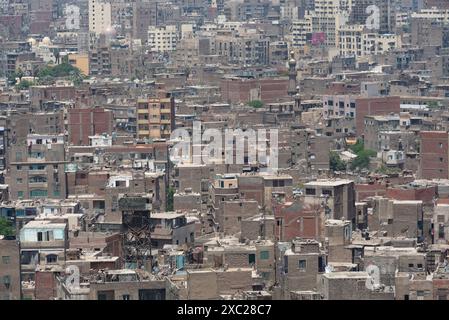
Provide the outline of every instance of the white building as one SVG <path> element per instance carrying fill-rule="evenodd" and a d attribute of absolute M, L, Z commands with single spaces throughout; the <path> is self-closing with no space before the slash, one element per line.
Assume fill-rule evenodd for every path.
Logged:
<path fill-rule="evenodd" d="M 296 48 L 303 48 L 307 43 L 307 35 L 312 33 L 312 25 L 311 20 L 309 16 L 307 16 L 303 19 L 293 20 L 292 23 L 292 30 L 290 35 L 291 35 L 292 46 Z"/>
<path fill-rule="evenodd" d="M 109 32 L 111 28 L 112 24 L 112 15 L 111 4 L 107 2 L 104 2 L 100 0 L 89 0 L 89 30 L 91 33 L 100 34 Z"/>
<path fill-rule="evenodd" d="M 340 55 L 345 56 L 353 56 L 360 57 L 364 56 L 382 54 L 394 49 L 401 48 L 401 41 L 400 37 L 394 34 L 379 34 L 374 32 L 370 32 L 365 29 L 363 25 L 348 25 L 340 28 L 338 32 L 338 39 L 337 43 Z"/>
<path fill-rule="evenodd" d="M 348 25 L 340 28 L 338 32 L 338 42 L 337 40 L 340 56 L 357 56 L 359 57 L 363 55 L 362 41 L 364 26 L 362 25 Z"/>
<path fill-rule="evenodd" d="M 175 50 L 177 45 L 178 39 L 178 33 L 177 29 L 175 25 L 169 25 L 165 26 L 158 27 L 150 26 L 148 32 L 148 43 L 150 46 L 152 51 L 161 52 L 171 51 Z"/>
<path fill-rule="evenodd" d="M 402 44 L 401 37 L 397 35 L 393 34 L 364 33 L 362 38 L 363 50 L 363 55 L 373 55 L 382 54 L 395 49 L 401 48 Z"/>

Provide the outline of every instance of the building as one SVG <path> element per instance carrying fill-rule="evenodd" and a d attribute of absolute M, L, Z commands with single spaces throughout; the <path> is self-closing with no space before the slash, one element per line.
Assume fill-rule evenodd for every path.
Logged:
<path fill-rule="evenodd" d="M 448 147 L 449 144 L 448 139 L 448 133 L 445 131 L 421 131 L 420 134 L 421 139 L 420 148 L 420 155 L 421 153 L 419 168 L 419 176 L 424 179 L 443 178 L 449 178 L 449 164 Z"/>
<path fill-rule="evenodd" d="M 0 300 L 21 300 L 21 282 L 20 251 L 20 246 L 18 241 L 13 237 L 11 239 L 0 235 L 0 254 L 1 258 L 0 263 Z"/>
<path fill-rule="evenodd" d="M 364 131 L 365 125 L 365 116 L 370 115 L 388 115 L 392 113 L 399 114 L 400 112 L 400 97 L 396 96 L 390 96 L 386 97 L 359 97 L 355 99 L 355 108 L 356 112 L 355 116 L 356 120 L 356 131 L 357 135 L 362 135 Z"/>
<path fill-rule="evenodd" d="M 93 108 L 85 109 L 75 108 L 68 111 L 67 119 L 68 123 L 68 135 L 69 143 L 75 145 L 90 145 L 90 136 L 101 135 L 106 134 L 111 135 L 113 130 L 113 112 L 100 108 Z"/>
<path fill-rule="evenodd" d="M 66 183 L 65 168 L 66 162 L 65 158 L 64 135 L 47 135 L 29 134 L 26 145 L 12 145 L 10 149 L 10 170 L 7 179 L 10 189 L 11 199 L 15 200 L 20 199 L 53 198 L 51 199 L 65 199 L 66 195 Z"/>
<path fill-rule="evenodd" d="M 138 116 L 137 121 L 138 126 L 137 129 L 137 137 L 140 139 L 170 139 L 170 136 L 175 127 L 175 102 L 173 97 L 171 98 L 153 98 L 142 100 L 138 100 L 137 105 L 137 112 Z"/>
<path fill-rule="evenodd" d="M 112 14 L 111 3 L 106 1 L 100 0 L 89 0 L 89 32 L 93 33 L 97 35 L 106 33 L 111 32 L 112 24 Z"/>
<path fill-rule="evenodd" d="M 168 25 L 164 26 L 149 26 L 148 31 L 148 44 L 152 51 L 159 52 L 166 52 L 173 51 L 176 49 L 179 37 L 177 27 L 174 25 Z"/>
<path fill-rule="evenodd" d="M 315 181 L 309 182 L 304 185 L 305 191 L 305 195 L 304 199 L 305 203 L 319 205 L 323 206 L 325 211 L 325 215 L 327 219 L 339 219 L 343 218 L 350 221 L 354 226 L 356 214 L 355 203 L 355 186 L 353 181 L 349 180 L 319 180 Z"/>

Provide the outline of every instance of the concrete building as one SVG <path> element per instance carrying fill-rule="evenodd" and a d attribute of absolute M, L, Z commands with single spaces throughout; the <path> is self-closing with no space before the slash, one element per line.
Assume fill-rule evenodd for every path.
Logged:
<path fill-rule="evenodd" d="M 19 242 L 13 238 L 10 239 L 0 235 L 0 254 L 1 258 L 0 265 L 0 300 L 21 300 L 21 282 L 20 253 L 20 249 Z"/>
<path fill-rule="evenodd" d="M 325 255 L 320 251 L 319 242 L 312 240 L 293 240 L 290 248 L 283 252 L 280 262 L 281 264 L 281 286 L 284 296 L 288 297 L 291 291 L 298 291 L 317 290 L 317 276 L 325 271 L 326 259 Z"/>
<path fill-rule="evenodd" d="M 10 186 L 11 199 L 15 200 L 20 199 L 46 198 L 61 199 L 65 199 L 66 195 L 66 183 L 65 168 L 66 162 L 65 158 L 64 139 L 64 135 L 45 135 L 29 134 L 26 145 L 12 145 L 10 151 L 10 171 L 7 177 L 7 181 Z"/>
<path fill-rule="evenodd" d="M 150 25 L 148 29 L 148 44 L 152 51 L 159 52 L 167 52 L 172 51 L 176 49 L 179 37 L 177 27 L 174 25 L 158 26 L 158 27 Z"/>
<path fill-rule="evenodd" d="M 111 32 L 112 24 L 112 14 L 111 3 L 106 1 L 100 0 L 89 0 L 89 31 L 97 35 L 106 33 Z"/>
<path fill-rule="evenodd" d="M 305 189 L 305 194 L 304 201 L 309 204 L 322 205 L 325 210 L 325 215 L 327 219 L 338 219 L 343 218 L 350 221 L 355 225 L 355 186 L 353 181 L 349 180 L 337 180 L 333 181 L 321 180 L 309 182 L 304 185 Z"/>
<path fill-rule="evenodd" d="M 144 100 L 139 100 L 137 103 L 137 109 L 138 117 L 137 121 L 138 125 L 137 130 L 137 135 L 139 139 L 169 139 L 172 131 L 174 130 L 175 122 L 175 102 L 173 97 L 171 98 L 152 99 Z"/>
<path fill-rule="evenodd" d="M 320 275 L 320 279 L 318 280 L 319 286 L 319 290 L 323 296 L 323 300 L 341 300 L 339 299 L 348 300 L 394 300 L 394 292 L 386 292 L 369 289 L 366 285 L 367 281 L 369 281 L 370 277 L 367 272 L 333 272 Z"/>

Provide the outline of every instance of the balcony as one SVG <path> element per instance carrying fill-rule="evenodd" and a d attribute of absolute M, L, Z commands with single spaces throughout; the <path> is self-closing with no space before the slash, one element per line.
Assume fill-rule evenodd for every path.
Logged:
<path fill-rule="evenodd" d="M 41 169 L 43 170 L 28 170 L 28 174 L 31 175 L 47 175 L 47 173 L 46 169 Z"/>
<path fill-rule="evenodd" d="M 47 189 L 48 187 L 48 183 L 46 182 L 29 182 L 29 186 L 30 188 L 34 188 L 43 189 L 41 188 Z"/>

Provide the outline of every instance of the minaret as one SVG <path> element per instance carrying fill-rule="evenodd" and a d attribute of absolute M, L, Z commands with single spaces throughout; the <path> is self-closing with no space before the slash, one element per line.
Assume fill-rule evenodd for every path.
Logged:
<path fill-rule="evenodd" d="M 289 65 L 289 75 L 288 94 L 290 96 L 295 96 L 297 93 L 297 76 L 296 65 L 296 61 L 294 58 L 294 53 L 292 50 L 290 53 L 291 58 L 288 63 Z"/>

